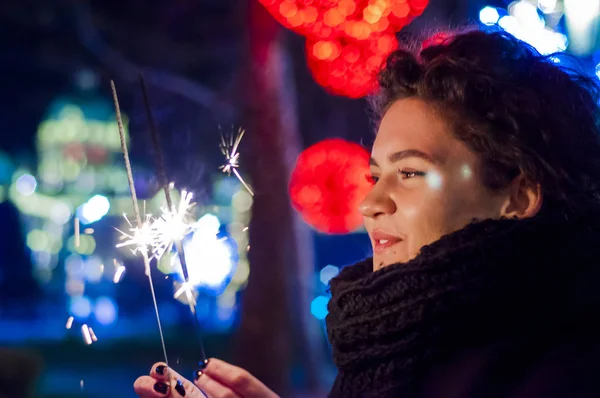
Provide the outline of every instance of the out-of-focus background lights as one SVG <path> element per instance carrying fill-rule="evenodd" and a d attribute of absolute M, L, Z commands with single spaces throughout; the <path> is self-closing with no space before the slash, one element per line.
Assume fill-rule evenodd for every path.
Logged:
<path fill-rule="evenodd" d="M 207 289 L 215 294 L 219 294 L 224 290 L 225 286 L 235 271 L 236 264 L 235 245 L 226 237 L 218 237 L 221 224 L 217 217 L 211 214 L 207 214 L 199 219 L 193 232 L 192 237 L 184 242 L 184 248 L 190 281 L 193 286 Z M 183 276 L 178 256 L 173 256 L 175 263 L 175 269 L 179 272 L 181 279 Z"/>
<path fill-rule="evenodd" d="M 96 195 L 91 198 L 85 203 L 78 208 L 77 213 L 80 219 L 83 224 L 88 224 L 93 223 L 99 220 L 107 214 L 110 208 L 110 203 L 108 199 L 104 196 L 100 195 Z"/>

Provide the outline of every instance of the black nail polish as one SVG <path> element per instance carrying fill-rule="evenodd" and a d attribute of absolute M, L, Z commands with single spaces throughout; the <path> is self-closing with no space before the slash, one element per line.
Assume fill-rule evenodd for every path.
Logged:
<path fill-rule="evenodd" d="M 160 365 L 156 367 L 156 373 L 161 374 L 159 375 L 163 375 L 165 374 L 166 366 L 164 365 Z"/>
<path fill-rule="evenodd" d="M 203 372 L 201 369 L 196 369 L 198 370 L 194 371 L 193 378 L 194 381 L 198 380 L 198 379 L 202 376 Z"/>
<path fill-rule="evenodd" d="M 168 385 L 162 382 L 158 382 L 154 384 L 154 390 L 160 393 L 165 394 L 168 392 Z"/>
<path fill-rule="evenodd" d="M 185 396 L 186 394 L 185 388 L 180 380 L 178 380 L 176 386 L 175 385 L 175 389 L 181 396 Z"/>

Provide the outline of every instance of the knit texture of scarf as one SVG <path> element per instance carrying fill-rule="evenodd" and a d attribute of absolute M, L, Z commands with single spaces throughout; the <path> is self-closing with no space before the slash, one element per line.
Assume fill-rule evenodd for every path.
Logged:
<path fill-rule="evenodd" d="M 329 397 L 414 397 L 420 379 L 439 359 L 465 348 L 511 335 L 543 336 L 558 330 L 564 334 L 596 319 L 600 305 L 600 218 L 595 210 L 585 215 L 568 219 L 564 216 L 548 215 L 525 220 L 490 220 L 471 224 L 423 248 L 418 257 L 406 263 L 394 264 L 373 272 L 372 258 L 344 269 L 330 283 L 332 297 L 328 305 L 327 332 L 339 372 Z"/>

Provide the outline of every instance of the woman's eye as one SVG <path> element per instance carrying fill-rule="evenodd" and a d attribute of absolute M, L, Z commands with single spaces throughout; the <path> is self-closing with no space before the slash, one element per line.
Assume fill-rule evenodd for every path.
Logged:
<path fill-rule="evenodd" d="M 379 181 L 379 177 L 374 176 L 370 174 L 365 175 L 365 176 L 368 182 L 374 185 Z"/>
<path fill-rule="evenodd" d="M 420 177 L 425 176 L 425 173 L 420 171 L 410 170 L 400 170 L 399 172 L 401 175 L 403 179 L 410 179 L 416 177 Z"/>

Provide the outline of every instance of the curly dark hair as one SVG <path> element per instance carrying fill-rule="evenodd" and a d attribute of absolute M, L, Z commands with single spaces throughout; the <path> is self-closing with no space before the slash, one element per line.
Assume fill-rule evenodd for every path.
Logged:
<path fill-rule="evenodd" d="M 600 130 L 598 122 L 600 90 L 596 80 L 574 70 L 561 67 L 553 56 L 542 56 L 534 48 L 504 32 L 469 31 L 456 34 L 416 51 L 401 49 L 391 54 L 379 75 L 379 92 L 371 100 L 375 112 L 380 118 L 392 103 L 401 98 L 416 97 L 432 104 L 435 110 L 450 124 L 453 134 L 468 145 L 482 159 L 484 184 L 493 189 L 504 187 L 522 172 L 529 182 L 540 184 L 544 199 L 544 208 L 555 207 L 566 212 L 600 204 Z"/>

